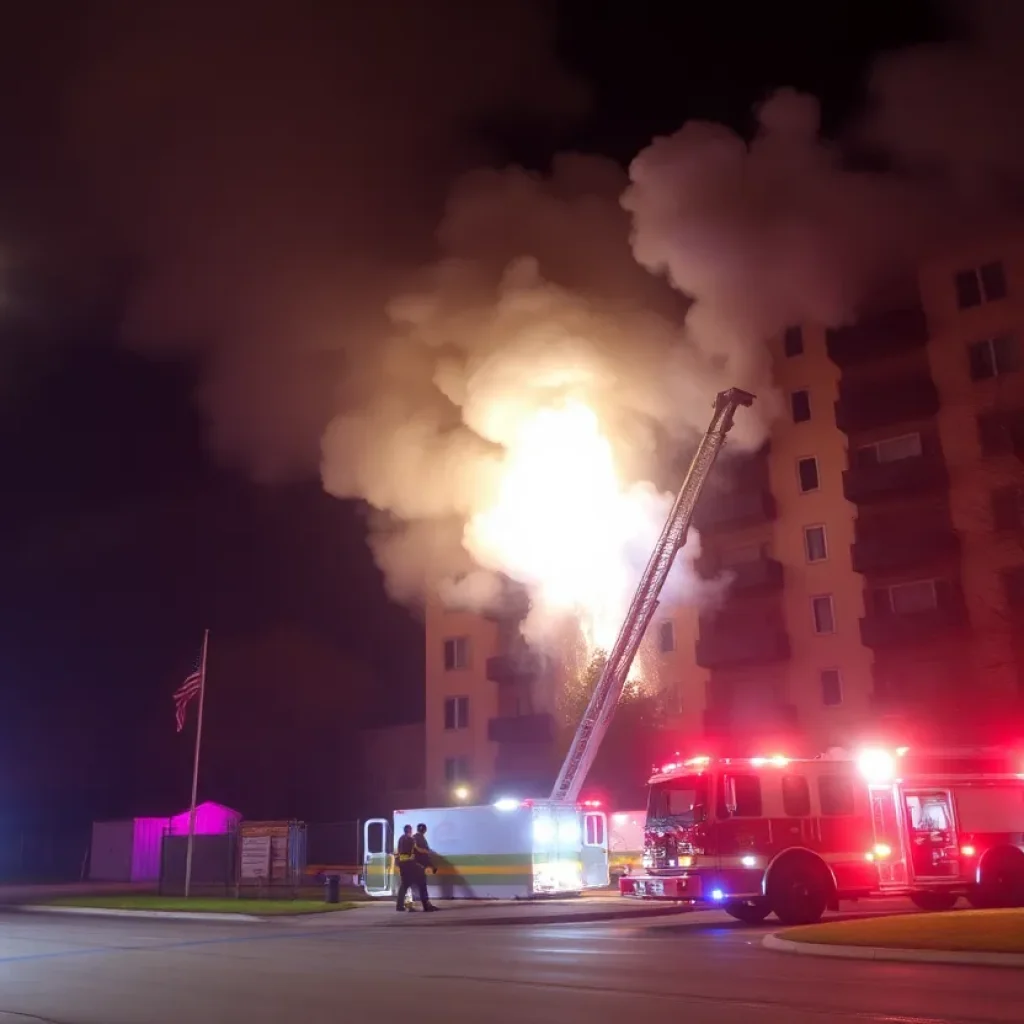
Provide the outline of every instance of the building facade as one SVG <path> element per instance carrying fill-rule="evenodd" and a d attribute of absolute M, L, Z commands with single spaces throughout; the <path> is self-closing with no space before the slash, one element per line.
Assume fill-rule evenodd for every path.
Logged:
<path fill-rule="evenodd" d="M 854 742 L 889 722 L 903 728 L 925 718 L 959 724 L 969 709 L 991 707 L 1010 716 L 1021 699 L 1024 658 L 1014 620 L 1024 604 L 1024 345 L 1024 242 L 1012 239 L 939 256 L 921 268 L 912 296 L 847 328 L 793 327 L 771 342 L 777 387 L 786 393 L 788 414 L 773 425 L 769 443 L 753 457 L 725 456 L 709 481 L 694 521 L 702 536 L 701 573 L 713 577 L 729 572 L 732 580 L 724 606 L 711 611 L 670 607 L 654 621 L 648 636 L 661 685 L 673 695 L 673 730 L 687 749 L 713 738 L 736 751 L 778 741 L 810 752 Z M 515 624 L 431 607 L 426 618 L 427 799 L 449 803 L 454 786 L 465 785 L 481 800 L 532 765 L 550 782 L 553 719 L 529 706 L 530 681 L 541 663 L 518 645 Z"/>

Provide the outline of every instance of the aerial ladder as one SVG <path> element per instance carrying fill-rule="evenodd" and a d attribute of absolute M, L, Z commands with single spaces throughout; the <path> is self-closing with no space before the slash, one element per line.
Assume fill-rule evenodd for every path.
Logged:
<path fill-rule="evenodd" d="M 731 388 L 716 395 L 712 420 L 701 440 L 632 601 L 627 614 L 576 732 L 551 793 L 552 801 L 576 802 L 607 732 L 624 689 L 637 652 L 655 611 L 676 555 L 684 544 L 700 493 L 732 426 L 737 408 L 752 406 L 755 396 L 738 388 Z"/>

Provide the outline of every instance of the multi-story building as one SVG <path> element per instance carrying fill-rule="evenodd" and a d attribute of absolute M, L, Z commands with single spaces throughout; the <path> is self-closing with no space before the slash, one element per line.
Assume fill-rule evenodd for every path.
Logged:
<path fill-rule="evenodd" d="M 888 718 L 965 720 L 966 711 L 988 703 L 1006 710 L 1021 698 L 1024 658 L 1013 622 L 1024 601 L 1024 370 L 1018 329 L 1024 322 L 1024 239 L 948 253 L 923 266 L 909 296 L 847 328 L 793 327 L 772 342 L 776 384 L 786 394 L 788 415 L 773 425 L 770 441 L 756 456 L 722 458 L 705 491 L 694 523 L 702 533 L 704 575 L 732 574 L 726 604 L 714 611 L 668 608 L 650 630 L 662 685 L 674 694 L 678 712 L 671 726 L 691 748 L 705 737 L 723 737 L 738 747 L 778 736 L 798 736 L 811 751 L 852 742 Z M 515 647 L 515 625 L 432 607 L 427 615 L 427 799 L 442 801 L 463 781 L 482 798 L 503 781 L 535 772 L 551 780 L 553 720 L 529 705 L 530 676 L 538 661 Z"/>

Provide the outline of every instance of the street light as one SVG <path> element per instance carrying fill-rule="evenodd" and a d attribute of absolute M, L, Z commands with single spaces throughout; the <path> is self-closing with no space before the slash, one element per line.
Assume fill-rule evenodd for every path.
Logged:
<path fill-rule="evenodd" d="M 457 802 L 464 802 L 470 798 L 470 792 L 467 786 L 461 785 L 455 787 L 453 791 L 453 796 Z"/>

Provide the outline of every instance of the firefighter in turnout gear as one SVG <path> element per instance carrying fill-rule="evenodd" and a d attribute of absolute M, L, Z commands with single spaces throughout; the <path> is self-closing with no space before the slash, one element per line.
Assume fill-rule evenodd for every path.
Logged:
<path fill-rule="evenodd" d="M 416 889 L 424 911 L 432 911 L 436 909 L 430 902 L 426 884 L 426 875 L 424 866 L 418 862 L 416 841 L 410 825 L 406 825 L 396 847 L 396 860 L 398 864 L 400 876 L 400 885 L 397 896 L 396 910 L 403 913 L 406 909 L 405 901 L 411 887 Z"/>

